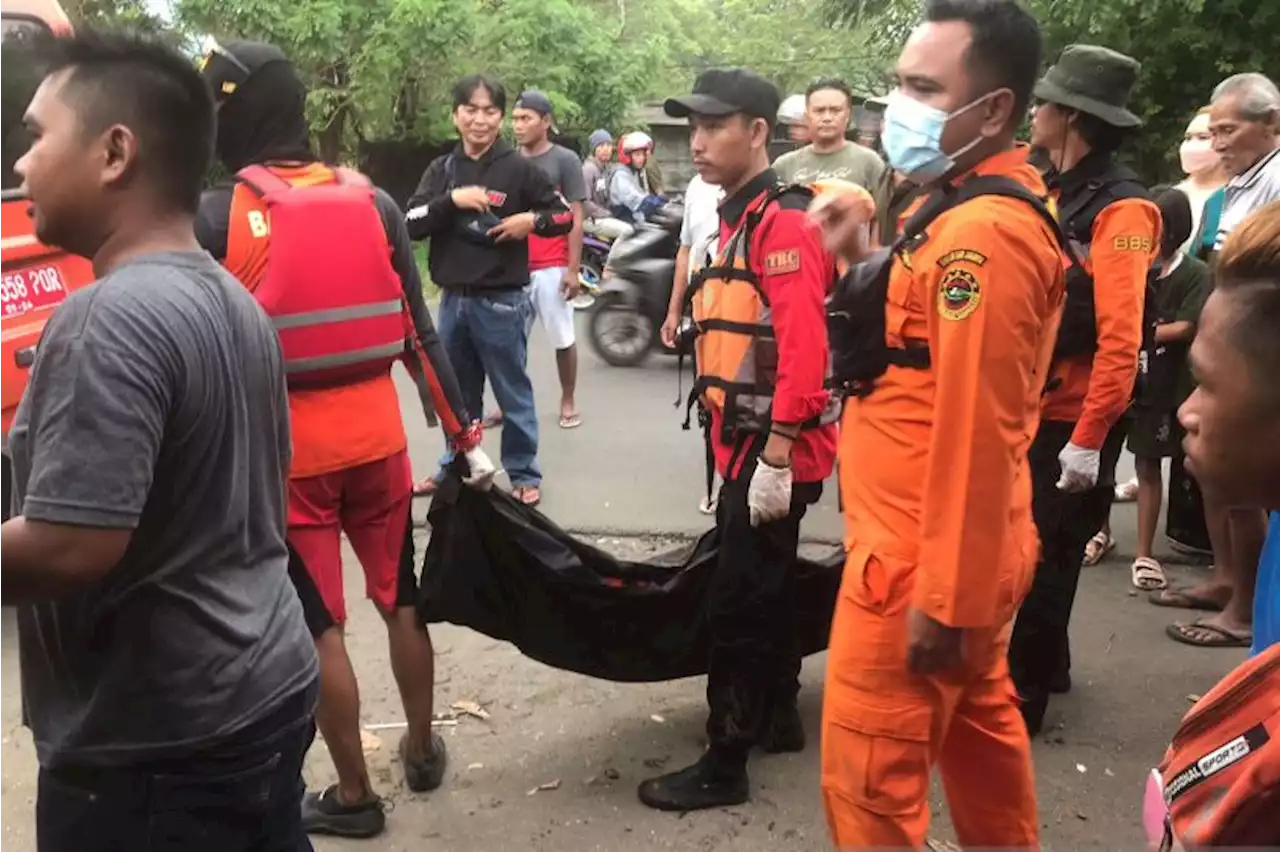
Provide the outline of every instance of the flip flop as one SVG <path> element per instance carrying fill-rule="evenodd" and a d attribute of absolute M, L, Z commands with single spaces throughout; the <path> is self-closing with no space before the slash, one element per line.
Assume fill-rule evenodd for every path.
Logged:
<path fill-rule="evenodd" d="M 499 410 L 498 412 L 483 417 L 481 423 L 483 429 L 493 429 L 501 427 L 504 421 L 504 414 Z"/>
<path fill-rule="evenodd" d="M 1252 632 L 1239 633 L 1198 620 L 1190 623 L 1173 623 L 1166 628 L 1166 634 L 1175 641 L 1196 647 L 1219 648 L 1250 648 L 1253 639 Z M 1206 639 L 1196 635 L 1195 631 L 1203 631 L 1210 634 L 1210 638 Z"/>
<path fill-rule="evenodd" d="M 1167 579 L 1159 562 L 1151 557 L 1136 557 L 1131 566 L 1131 581 L 1133 586 L 1140 591 L 1153 592 L 1167 587 Z"/>
<path fill-rule="evenodd" d="M 558 424 L 560 428 L 568 430 L 577 428 L 581 426 L 583 421 L 582 417 L 579 413 L 575 412 L 568 415 L 562 415 L 559 417 Z"/>
<path fill-rule="evenodd" d="M 513 488 L 511 493 L 514 498 L 523 505 L 530 507 L 535 507 L 540 504 L 541 499 L 540 486 L 517 486 Z"/>
<path fill-rule="evenodd" d="M 1152 593 L 1148 598 L 1151 604 L 1161 607 L 1219 612 L 1223 609 L 1223 605 L 1210 597 L 1194 594 L 1190 588 L 1166 588 Z"/>

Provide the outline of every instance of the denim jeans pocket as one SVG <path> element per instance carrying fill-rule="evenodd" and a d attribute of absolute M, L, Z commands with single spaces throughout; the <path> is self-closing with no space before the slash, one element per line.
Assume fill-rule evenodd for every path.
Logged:
<path fill-rule="evenodd" d="M 496 314 L 511 315 L 522 313 L 530 303 L 530 296 L 526 290 L 520 289 L 477 297 L 483 306 Z"/>
<path fill-rule="evenodd" d="M 279 774 L 283 755 L 279 750 L 265 756 L 244 761 L 233 767 L 178 774 L 152 774 L 149 779 L 148 816 L 148 849 L 152 852 L 214 852 L 252 847 L 255 842 L 271 832 L 273 801 L 278 796 Z"/>

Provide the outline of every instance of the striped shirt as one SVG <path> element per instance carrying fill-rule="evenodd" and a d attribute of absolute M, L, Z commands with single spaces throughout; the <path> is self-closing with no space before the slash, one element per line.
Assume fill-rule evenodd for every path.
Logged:
<path fill-rule="evenodd" d="M 1280 147 L 1263 157 L 1247 171 L 1231 179 L 1226 186 L 1226 197 L 1214 246 L 1214 251 L 1220 251 L 1226 239 L 1233 230 L 1254 211 L 1280 199 Z"/>

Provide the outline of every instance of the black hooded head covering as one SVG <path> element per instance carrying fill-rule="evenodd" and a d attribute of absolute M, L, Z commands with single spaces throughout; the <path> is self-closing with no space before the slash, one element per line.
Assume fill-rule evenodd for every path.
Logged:
<path fill-rule="evenodd" d="M 309 134 L 305 114 L 306 90 L 294 67 L 278 47 L 260 42 L 232 41 L 217 46 L 206 56 L 203 73 L 219 105 L 217 128 L 216 153 L 229 170 L 237 171 L 251 164 L 275 161 L 311 161 L 315 159 L 309 144 Z"/>

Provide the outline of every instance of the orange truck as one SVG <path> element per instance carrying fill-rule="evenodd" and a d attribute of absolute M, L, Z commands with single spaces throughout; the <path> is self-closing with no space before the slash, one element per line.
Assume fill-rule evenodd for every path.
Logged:
<path fill-rule="evenodd" d="M 28 201 L 13 168 L 30 143 L 21 119 L 40 79 L 32 59 L 30 45 L 39 36 L 70 31 L 70 22 L 56 0 L 0 0 L 0 22 L 3 28 L 3 41 L 0 47 L 3 125 L 2 193 L 0 197 L 0 345 L 0 426 L 3 432 L 3 517 L 9 517 L 11 468 L 7 450 L 9 428 L 26 385 L 37 342 L 47 320 L 69 292 L 94 280 L 89 261 L 43 244 L 36 239 Z"/>

